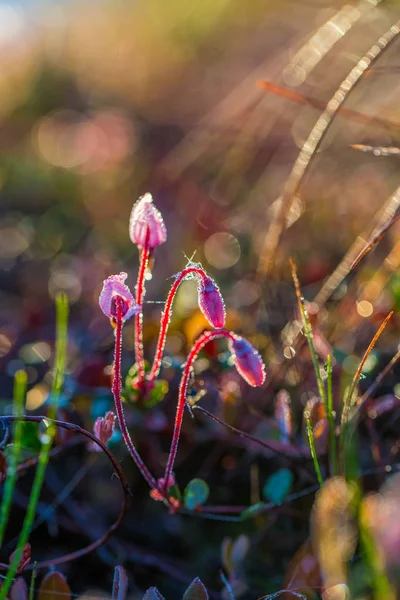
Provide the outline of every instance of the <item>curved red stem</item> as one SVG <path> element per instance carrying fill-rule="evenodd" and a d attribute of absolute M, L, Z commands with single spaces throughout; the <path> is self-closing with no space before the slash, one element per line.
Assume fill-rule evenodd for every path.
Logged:
<path fill-rule="evenodd" d="M 228 331 L 224 330 L 208 331 L 202 334 L 195 342 L 189 354 L 185 364 L 180 383 L 178 401 L 174 427 L 174 431 L 164 477 L 164 494 L 167 494 L 168 483 L 170 480 L 177 452 L 186 400 L 187 391 L 189 380 L 193 365 L 199 353 L 207 343 L 215 339 L 223 338 L 234 339 L 232 334 Z"/>
<path fill-rule="evenodd" d="M 161 318 L 160 330 L 153 364 L 147 380 L 152 381 L 158 377 L 160 371 L 162 358 L 165 346 L 168 329 L 171 318 L 173 301 L 179 287 L 183 280 L 191 273 L 195 273 L 204 279 L 207 275 L 201 267 L 188 267 L 181 271 L 176 278 L 169 292 Z"/>
<path fill-rule="evenodd" d="M 126 424 L 121 397 L 122 387 L 121 362 L 122 335 L 123 321 L 122 313 L 123 305 L 123 300 L 118 297 L 115 300 L 117 312 L 115 335 L 114 368 L 112 386 L 112 390 L 119 424 L 124 441 L 132 458 L 139 469 L 142 475 L 150 487 L 157 489 L 162 493 L 155 478 L 151 474 L 142 459 L 133 443 L 128 429 Z"/>

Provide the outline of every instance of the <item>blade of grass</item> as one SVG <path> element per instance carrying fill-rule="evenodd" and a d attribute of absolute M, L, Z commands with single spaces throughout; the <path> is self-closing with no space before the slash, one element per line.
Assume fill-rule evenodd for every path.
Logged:
<path fill-rule="evenodd" d="M 365 256 L 384 236 L 394 223 L 396 223 L 400 218 L 400 214 L 397 214 L 385 224 L 382 228 L 377 234 L 373 236 L 369 243 L 363 248 L 351 265 L 350 270 L 353 270 L 360 262 Z"/>
<path fill-rule="evenodd" d="M 30 582 L 29 591 L 29 596 L 28 600 L 34 600 L 35 583 L 36 577 L 36 561 L 33 566 Z"/>
<path fill-rule="evenodd" d="M 369 527 L 368 514 L 366 504 L 361 502 L 358 512 L 358 520 L 360 536 L 360 540 L 363 557 L 371 577 L 374 594 L 373 596 L 375 600 L 395 600 L 396 596 L 392 588 L 386 575 L 382 558 L 377 550 L 376 544 Z"/>
<path fill-rule="evenodd" d="M 326 412 L 327 412 L 326 397 L 325 388 L 322 379 L 319 362 L 313 339 L 313 335 L 311 325 L 301 292 L 296 266 L 294 260 L 290 258 L 291 271 L 296 293 L 297 300 L 302 320 L 305 335 L 310 349 L 311 355 L 316 377 L 319 394 Z"/>
<path fill-rule="evenodd" d="M 331 475 L 334 476 L 338 474 L 337 448 L 335 430 L 335 419 L 333 409 L 333 401 L 332 378 L 332 359 L 329 354 L 327 357 L 327 417 L 329 425 L 329 452 Z"/>
<path fill-rule="evenodd" d="M 371 341 L 355 373 L 346 398 L 344 402 L 342 416 L 342 424 L 348 419 L 349 412 L 352 407 L 354 403 L 353 399 L 357 385 L 366 361 L 375 345 L 377 341 L 393 314 L 392 310 L 386 317 Z"/>
<path fill-rule="evenodd" d="M 17 478 L 19 459 L 21 453 L 23 429 L 24 425 L 22 421 L 18 421 L 15 425 L 14 432 L 12 450 L 8 463 L 7 470 L 7 477 L 4 486 L 3 498 L 0 509 L 0 547 L 1 547 L 8 521 L 11 508 L 13 494 Z M 15 374 L 14 379 L 14 394 L 13 411 L 15 416 L 22 416 L 24 411 L 24 406 L 27 384 L 27 376 L 26 372 L 22 370 L 18 370 Z"/>
<path fill-rule="evenodd" d="M 318 482 L 321 485 L 323 485 L 323 480 L 318 460 L 315 449 L 313 434 L 313 432 L 309 418 L 307 418 L 307 431 L 310 449 Z"/>
<path fill-rule="evenodd" d="M 264 280 L 267 276 L 275 263 L 276 253 L 282 236 L 285 230 L 286 221 L 294 199 L 298 193 L 301 185 L 324 138 L 335 119 L 340 109 L 366 73 L 394 42 L 400 33 L 400 21 L 397 21 L 374 43 L 368 51 L 349 72 L 327 104 L 325 109 L 321 114 L 303 145 L 287 179 L 282 194 L 282 199 L 279 211 L 271 223 L 264 242 L 264 247 L 261 252 L 257 269 L 257 276 L 259 280 Z"/>
<path fill-rule="evenodd" d="M 27 510 L 16 549 L 5 579 L 0 590 L 0 600 L 5 600 L 19 566 L 24 546 L 28 541 L 32 525 L 35 517 L 36 509 L 40 494 L 43 482 L 51 448 L 56 430 L 54 423 L 49 423 L 46 432 L 42 437 L 42 444 L 37 467 Z M 66 358 L 68 314 L 68 304 L 66 295 L 60 292 L 56 297 L 56 346 L 55 351 L 54 378 L 51 393 L 51 403 L 48 413 L 49 419 L 54 419 L 57 411 L 59 398 L 63 383 Z"/>

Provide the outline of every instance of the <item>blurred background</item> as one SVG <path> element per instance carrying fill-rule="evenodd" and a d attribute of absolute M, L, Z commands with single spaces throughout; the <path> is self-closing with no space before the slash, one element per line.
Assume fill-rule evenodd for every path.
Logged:
<path fill-rule="evenodd" d="M 294 407 L 302 408 L 315 386 L 311 372 L 305 375 L 293 344 L 297 315 L 288 259 L 295 256 L 305 297 L 318 310 L 321 346 L 334 347 L 336 359 L 352 375 L 356 358 L 365 349 L 385 314 L 400 304 L 398 224 L 393 227 L 375 251 L 346 279 L 327 280 L 351 249 L 359 249 L 376 227 L 397 211 L 399 178 L 399 42 L 395 42 L 368 72 L 346 102 L 347 112 L 338 113 L 294 200 L 282 238 L 268 272 L 264 269 L 269 227 L 279 211 L 282 191 L 295 161 L 321 111 L 355 64 L 400 16 L 398 0 L 362 0 L 346 3 L 333 0 L 232 0 L 60 1 L 0 2 L 0 378 L 4 412 L 10 409 L 14 372 L 26 366 L 29 380 L 27 409 L 42 412 L 51 380 L 55 293 L 65 291 L 71 306 L 67 379 L 62 403 L 66 416 L 90 428 L 94 418 L 112 406 L 108 387 L 114 335 L 97 305 L 103 278 L 124 269 L 132 289 L 135 284 L 139 257 L 127 234 L 130 209 L 140 194 L 150 192 L 166 221 L 168 242 L 156 251 L 152 276 L 147 283 L 145 333 L 147 358 L 153 355 L 162 304 L 174 275 L 194 256 L 217 281 L 227 304 L 228 326 L 246 335 L 264 355 L 270 374 L 267 390 L 251 392 L 218 364 L 218 350 L 204 359 L 198 369 L 215 409 L 222 389 L 225 417 L 235 422 L 250 401 L 267 415 L 281 386 L 290 391 Z M 121 531 L 122 546 L 65 567 L 76 593 L 111 589 L 112 566 L 119 557 L 130 555 L 133 592 L 158 583 L 167 597 L 175 598 L 180 586 L 198 574 L 218 590 L 219 550 L 224 537 L 243 534 L 243 526 L 205 524 L 185 516 L 171 516 L 148 499 L 146 490 L 126 456 L 122 462 L 134 491 L 133 506 Z M 182 445 L 181 477 L 185 483 L 199 471 L 206 480 L 212 470 L 218 502 L 249 505 L 249 469 L 255 455 L 215 426 L 188 423 L 189 436 Z M 143 426 L 141 445 L 155 470 L 163 463 L 169 443 L 178 373 L 192 342 L 207 325 L 197 309 L 196 287 L 186 282 L 179 292 L 163 367 L 171 392 L 163 407 L 133 418 Z M 287 521 L 254 527 L 257 553 L 249 568 L 254 581 L 237 594 L 270 593 L 281 587 L 288 562 L 305 536 L 307 516 L 299 527 Z M 83 515 L 101 510 L 109 521 L 119 508 L 105 462 L 96 468 L 89 464 L 93 487 L 78 486 Z M 58 525 L 38 530 L 37 542 L 58 555 L 87 538 L 78 520 L 75 534 L 60 536 Z M 399 322 L 395 315 L 369 367 L 370 372 L 398 349 Z M 124 330 L 124 364 L 127 369 L 133 362 L 132 325 Z M 62 458 L 64 481 L 86 458 L 80 454 Z M 247 411 L 238 424 L 254 433 L 257 422 Z M 278 465 L 263 453 L 261 479 Z M 205 446 L 212 440 L 212 451 L 204 464 Z M 103 560 L 109 569 L 98 575 Z"/>

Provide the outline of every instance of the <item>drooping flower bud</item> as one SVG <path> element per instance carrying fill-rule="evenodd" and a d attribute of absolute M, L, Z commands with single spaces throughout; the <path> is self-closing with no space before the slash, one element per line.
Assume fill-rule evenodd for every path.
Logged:
<path fill-rule="evenodd" d="M 248 384 L 254 387 L 262 385 L 265 380 L 265 367 L 260 355 L 254 347 L 244 338 L 234 335 L 230 341 L 230 347 L 236 368 L 241 376 L 246 380 Z"/>
<path fill-rule="evenodd" d="M 198 301 L 201 312 L 212 326 L 216 328 L 223 328 L 225 324 L 225 307 L 223 299 L 219 289 L 214 280 L 210 276 L 199 277 L 198 284 Z"/>
<path fill-rule="evenodd" d="M 163 218 L 159 210 L 154 207 L 152 195 L 146 192 L 134 205 L 131 212 L 129 224 L 129 233 L 131 241 L 141 247 L 147 246 L 150 250 L 165 242 L 167 238 L 167 233 Z"/>
<path fill-rule="evenodd" d="M 94 435 L 104 444 L 107 445 L 113 434 L 115 427 L 115 415 L 112 411 L 108 411 L 104 417 L 98 417 L 95 422 L 93 428 Z M 93 444 L 93 450 L 101 451 L 101 449 L 97 444 Z"/>
<path fill-rule="evenodd" d="M 104 280 L 102 290 L 99 299 L 99 304 L 101 309 L 106 316 L 110 318 L 115 318 L 117 315 L 116 297 L 122 299 L 122 319 L 125 321 L 135 314 L 140 312 L 140 307 L 136 304 L 133 296 L 128 287 L 124 282 L 127 277 L 126 273 L 122 272 L 118 275 L 113 275 Z"/>

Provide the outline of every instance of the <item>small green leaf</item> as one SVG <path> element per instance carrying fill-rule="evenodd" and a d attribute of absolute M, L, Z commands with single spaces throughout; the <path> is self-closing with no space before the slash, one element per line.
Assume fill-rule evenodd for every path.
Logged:
<path fill-rule="evenodd" d="M 263 512 L 267 505 L 263 502 L 260 502 L 253 505 L 252 505 L 243 511 L 240 516 L 241 519 L 244 520 L 255 517 Z"/>
<path fill-rule="evenodd" d="M 141 406 L 148 408 L 150 408 L 161 402 L 167 393 L 169 388 L 167 380 L 160 379 L 153 381 L 145 380 L 146 390 L 138 389 L 135 385 L 135 381 L 138 376 L 138 367 L 135 363 L 129 370 L 125 380 L 125 387 L 123 391 L 123 398 L 127 401 L 135 403 L 141 400 Z M 150 372 L 151 367 L 149 362 L 145 360 L 145 372 L 146 374 Z"/>
<path fill-rule="evenodd" d="M 144 401 L 144 405 L 146 408 L 150 408 L 162 401 L 168 392 L 169 388 L 168 383 L 166 380 L 161 379 L 154 381 L 152 389 L 147 390 L 145 396 Z"/>
<path fill-rule="evenodd" d="M 292 487 L 293 481 L 293 476 L 291 471 L 287 469 L 280 469 L 269 477 L 263 489 L 264 498 L 274 504 L 280 504 L 289 493 Z"/>
<path fill-rule="evenodd" d="M 186 487 L 184 493 L 184 502 L 187 509 L 191 510 L 195 510 L 197 506 L 205 503 L 209 495 L 209 488 L 206 482 L 201 479 L 197 478 L 190 481 Z"/>
<path fill-rule="evenodd" d="M 209 600 L 208 592 L 203 584 L 199 578 L 195 578 L 186 590 L 183 596 L 182 600 Z"/>
<path fill-rule="evenodd" d="M 173 498 L 181 502 L 182 498 L 182 495 L 179 486 L 176 484 L 175 484 L 168 489 L 168 496 Z"/>

